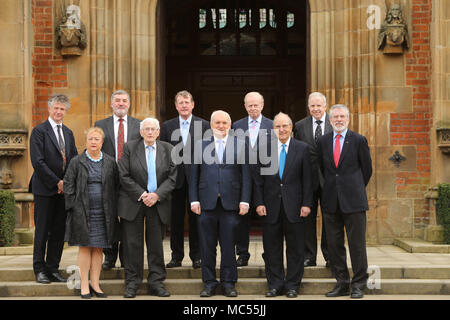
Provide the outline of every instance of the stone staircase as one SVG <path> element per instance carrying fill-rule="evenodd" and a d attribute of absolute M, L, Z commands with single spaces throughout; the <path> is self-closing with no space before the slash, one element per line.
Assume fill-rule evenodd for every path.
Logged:
<path fill-rule="evenodd" d="M 378 288 L 377 283 L 373 283 L 374 289 L 365 289 L 366 295 L 450 295 L 450 268 L 446 266 L 386 266 L 379 269 L 371 275 L 371 279 L 379 275 L 380 280 Z M 36 283 L 32 269 L 16 268 L 1 268 L 0 273 L 0 298 L 13 297 L 31 298 L 60 297 L 79 296 L 79 290 L 68 288 L 67 284 L 54 283 L 46 285 Z M 188 267 L 181 267 L 167 270 L 166 288 L 170 291 L 173 298 L 189 295 L 197 298 L 203 287 L 201 279 L 201 270 Z M 236 287 L 241 298 L 247 296 L 254 296 L 263 298 L 267 288 L 264 266 L 251 266 L 239 268 L 239 280 Z M 314 295 L 323 296 L 328 291 L 334 288 L 335 280 L 331 276 L 330 270 L 324 267 L 306 268 L 299 295 Z M 101 287 L 109 296 L 122 296 L 124 291 L 124 269 L 114 269 L 102 272 Z M 145 280 L 138 292 L 138 295 L 147 295 Z M 75 273 L 68 274 L 62 269 L 61 274 L 72 278 Z M 144 275 L 148 274 L 146 269 Z"/>

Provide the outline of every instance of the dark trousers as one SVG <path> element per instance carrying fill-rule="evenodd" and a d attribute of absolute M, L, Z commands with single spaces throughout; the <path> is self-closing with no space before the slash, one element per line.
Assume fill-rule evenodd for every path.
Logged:
<path fill-rule="evenodd" d="M 270 290 L 275 289 L 281 292 L 283 289 L 288 290 L 293 289 L 298 291 L 300 286 L 304 271 L 304 222 L 294 223 L 289 222 L 287 218 L 282 205 L 281 206 L 277 223 L 271 224 L 264 223 L 263 228 L 263 250 L 264 248 L 263 258 L 265 262 L 265 268 L 268 285 Z M 285 275 L 283 259 L 283 243 L 284 237 L 286 240 L 286 249 L 287 271 Z"/>
<path fill-rule="evenodd" d="M 317 221 L 318 205 L 320 197 L 320 189 L 313 193 L 313 206 L 309 215 L 305 219 L 305 260 L 309 259 L 316 262 L 317 252 Z M 326 238 L 326 232 L 323 219 L 322 220 L 322 225 L 321 248 L 322 254 L 326 262 L 329 260 L 328 255 L 327 245 Z"/>
<path fill-rule="evenodd" d="M 251 206 L 248 213 L 244 216 L 239 215 L 239 220 L 238 225 L 236 229 L 236 254 L 240 257 L 248 261 L 250 257 L 249 248 L 249 242 L 250 224 L 250 220 L 251 216 L 255 211 L 255 207 Z"/>
<path fill-rule="evenodd" d="M 122 268 L 124 264 L 123 259 L 123 247 L 119 241 L 115 241 L 114 243 L 113 241 L 111 248 L 105 248 L 104 247 L 103 252 L 105 256 L 104 262 L 110 265 L 115 265 L 117 260 L 118 256 L 120 261 Z M 121 234 L 120 229 L 121 231 L 121 224 L 120 222 L 116 225 L 119 229 L 119 233 Z"/>
<path fill-rule="evenodd" d="M 184 229 L 186 209 L 188 213 L 189 229 L 189 255 L 192 261 L 200 260 L 201 255 L 198 235 L 197 216 L 190 209 L 190 204 L 187 209 L 186 207 L 188 196 L 188 186 L 186 178 L 181 188 L 173 190 L 172 199 L 172 210 L 170 236 L 170 245 L 172 252 L 172 259 L 178 261 L 182 261 L 184 257 Z"/>
<path fill-rule="evenodd" d="M 234 238 L 236 227 L 238 223 L 238 211 L 227 211 L 223 209 L 220 198 L 219 197 L 215 210 L 207 211 L 203 211 L 198 217 L 199 237 L 201 249 L 202 269 L 202 279 L 206 288 L 215 288 L 218 284 L 216 277 L 216 252 L 217 242 L 219 242 L 221 250 L 220 280 L 223 287 L 232 287 L 237 281 L 237 265 L 235 255 L 235 238 Z"/>
<path fill-rule="evenodd" d="M 326 212 L 323 214 L 327 235 L 327 242 L 329 253 L 331 267 L 338 285 L 348 286 L 350 283 L 350 275 L 347 267 L 345 242 L 344 233 L 344 227 L 347 235 L 349 249 L 353 273 L 354 275 L 351 281 L 352 288 L 364 289 L 366 285 L 368 276 L 367 272 L 368 266 L 366 248 L 366 212 L 348 213 L 342 213 L 338 206 L 337 212 Z"/>
<path fill-rule="evenodd" d="M 53 273 L 58 272 L 60 260 L 63 253 L 66 218 L 64 195 L 44 196 L 34 195 L 34 216 L 35 230 L 33 254 L 33 267 L 35 274 L 40 272 Z"/>
<path fill-rule="evenodd" d="M 125 279 L 125 286 L 130 289 L 137 290 L 143 281 L 144 261 L 144 240 L 147 248 L 148 275 L 147 279 L 149 288 L 160 288 L 166 277 L 166 272 L 164 264 L 163 241 L 165 228 L 161 220 L 155 207 L 147 207 L 143 204 L 136 217 L 133 221 L 128 221 L 122 218 L 122 242 L 124 259 Z M 144 231 L 144 222 L 145 224 L 145 234 Z"/>

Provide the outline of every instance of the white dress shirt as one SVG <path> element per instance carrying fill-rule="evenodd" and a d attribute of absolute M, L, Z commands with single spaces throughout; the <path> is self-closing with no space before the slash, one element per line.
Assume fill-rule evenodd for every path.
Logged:
<path fill-rule="evenodd" d="M 119 120 L 120 118 L 113 114 L 114 131 L 115 147 L 116 163 L 118 159 L 118 133 L 120 122 Z M 124 121 L 123 120 L 124 130 L 124 143 L 128 142 L 127 141 L 127 134 L 128 130 L 127 115 L 126 115 L 122 118 Z"/>
<path fill-rule="evenodd" d="M 248 119 L 249 137 L 252 148 L 253 148 L 258 136 L 259 131 L 262 119 L 262 114 L 260 114 L 260 115 L 256 120 L 255 127 L 256 128 L 252 129 L 252 122 L 254 119 L 249 116 Z"/>
<path fill-rule="evenodd" d="M 50 117 L 49 116 L 48 120 L 50 123 L 55 134 L 56 138 L 56 139 L 59 143 L 58 126 L 57 128 L 58 124 Z M 64 134 L 63 133 L 63 128 L 62 130 L 63 123 L 61 122 L 62 123 L 58 125 L 61 125 L 61 136 L 64 143 L 65 146 Z"/>
<path fill-rule="evenodd" d="M 282 149 L 283 144 L 280 140 L 278 140 L 278 159 L 280 159 L 280 156 Z M 289 139 L 285 142 L 287 143 L 283 143 L 286 145 L 285 149 L 286 153 L 287 156 L 288 152 L 289 146 L 291 138 L 290 136 Z"/>
<path fill-rule="evenodd" d="M 321 126 L 322 134 L 323 136 L 325 131 L 325 126 L 326 114 L 325 112 L 324 114 L 320 120 L 322 121 L 320 125 Z M 316 122 L 317 120 L 313 117 L 312 116 L 313 130 L 313 137 L 315 137 L 316 127 L 317 129 L 318 124 Z"/>

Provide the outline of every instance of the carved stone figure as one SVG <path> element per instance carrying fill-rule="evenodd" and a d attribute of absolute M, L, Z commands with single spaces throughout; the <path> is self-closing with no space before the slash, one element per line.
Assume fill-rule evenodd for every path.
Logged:
<path fill-rule="evenodd" d="M 56 47 L 61 50 L 61 55 L 81 55 L 83 49 L 85 49 L 87 45 L 86 30 L 84 25 L 80 17 L 80 10 L 79 6 L 73 5 L 69 5 L 66 10 L 66 12 L 58 23 L 55 31 L 57 39 L 56 40 Z"/>
<path fill-rule="evenodd" d="M 378 48 L 384 50 L 384 53 L 395 53 L 399 54 L 403 53 L 403 50 L 409 48 L 409 38 L 407 25 L 405 21 L 402 16 L 402 10 L 399 4 L 393 4 L 390 9 L 389 9 L 384 22 L 381 27 L 380 32 L 378 38 Z"/>

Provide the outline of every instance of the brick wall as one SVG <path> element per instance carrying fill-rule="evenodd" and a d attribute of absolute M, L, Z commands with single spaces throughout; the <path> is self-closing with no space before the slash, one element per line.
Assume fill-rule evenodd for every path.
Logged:
<path fill-rule="evenodd" d="M 390 119 L 390 142 L 392 146 L 416 146 L 416 171 L 401 171 L 396 174 L 396 189 L 398 198 L 414 199 L 414 226 L 420 227 L 428 224 L 429 211 L 423 193 L 428 189 L 430 182 L 431 165 L 430 144 L 430 129 L 432 125 L 431 82 L 432 67 L 430 41 L 431 5 L 432 0 L 412 0 L 412 16 L 410 35 L 412 48 L 405 54 L 406 78 L 406 86 L 412 87 L 412 113 L 392 113 Z"/>
<path fill-rule="evenodd" d="M 67 63 L 63 59 L 54 49 L 54 35 L 53 6 L 53 0 L 32 0 L 32 22 L 34 30 L 34 46 L 32 56 L 32 60 L 34 84 L 34 99 L 32 123 L 33 127 L 46 120 L 48 116 L 47 108 L 47 99 L 59 88 L 67 87 Z"/>

